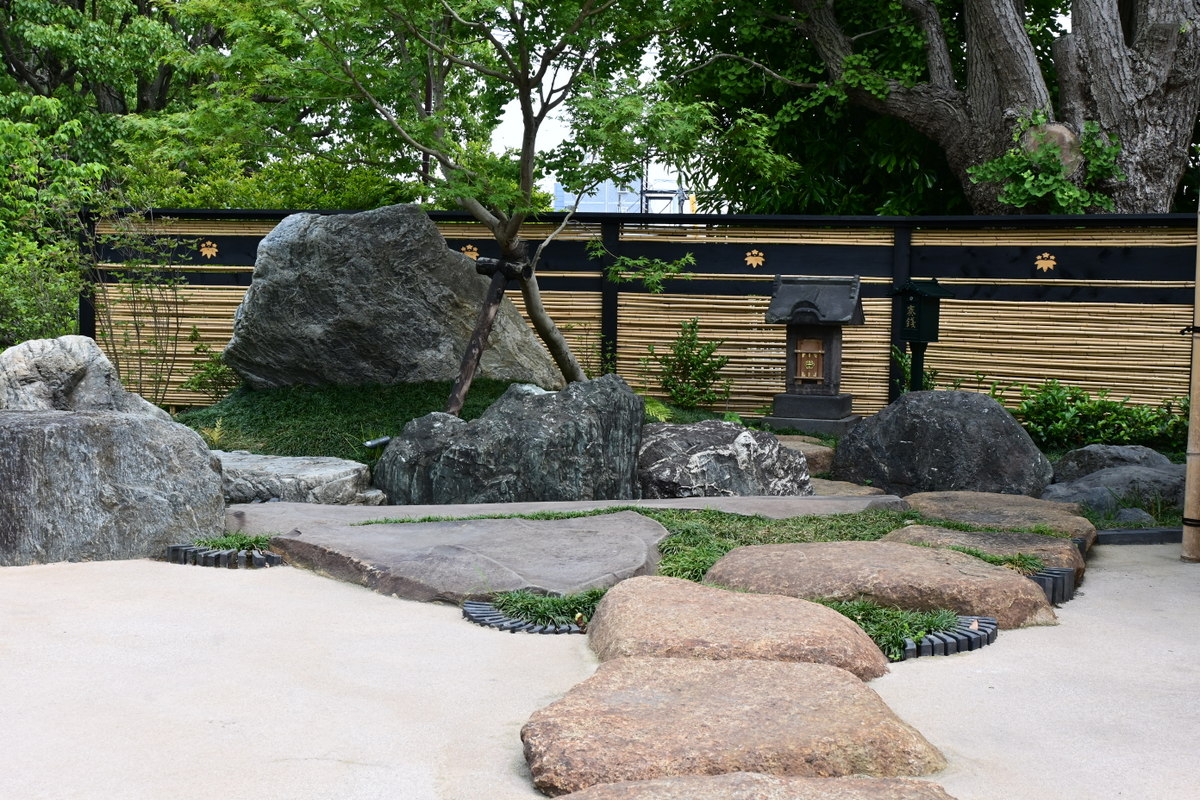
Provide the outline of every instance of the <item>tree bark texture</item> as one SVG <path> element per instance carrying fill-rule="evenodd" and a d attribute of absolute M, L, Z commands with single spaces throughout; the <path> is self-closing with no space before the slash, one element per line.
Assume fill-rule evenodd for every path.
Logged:
<path fill-rule="evenodd" d="M 1020 0 L 964 0 L 962 13 L 966 37 L 966 76 L 957 79 L 950 65 L 950 52 L 937 8 L 931 0 L 901 0 L 926 38 L 927 81 L 909 87 L 892 80 L 884 97 L 854 87 L 847 92 L 852 103 L 904 120 L 938 144 L 944 151 L 976 214 L 1000 214 L 1013 212 L 995 198 L 999 187 L 972 183 L 966 170 L 998 157 L 1013 146 L 1012 135 L 1017 125 L 1037 110 L 1081 133 L 1084 120 L 1097 121 L 1103 133 L 1118 140 L 1122 148 L 1118 166 L 1127 178 L 1108 187 L 1118 213 L 1166 213 L 1187 164 L 1188 150 L 1200 107 L 1200 0 L 1072 0 L 1070 33 L 1056 41 L 1053 53 L 1059 99 L 1055 109 L 1041 64 L 1025 28 L 1027 16 Z M 833 82 L 845 77 L 845 58 L 854 53 L 854 42 L 837 21 L 836 4 L 821 0 L 790 0 L 796 14 L 793 24 L 815 47 Z"/>

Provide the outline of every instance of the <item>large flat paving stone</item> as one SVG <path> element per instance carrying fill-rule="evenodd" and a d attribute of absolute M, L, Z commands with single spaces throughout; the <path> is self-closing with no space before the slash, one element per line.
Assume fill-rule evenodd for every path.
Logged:
<path fill-rule="evenodd" d="M 534 713 L 520 732 L 536 788 L 553 797 L 601 784 L 687 775 L 710 775 L 739 772 L 818 777 L 861 775 L 884 777 L 927 775 L 945 768 L 945 758 L 921 734 L 898 718 L 871 689 L 848 671 L 824 664 L 663 658 L 622 658 L 602 663 L 594 676 L 572 688 L 562 699 Z"/>
<path fill-rule="evenodd" d="M 326 522 L 305 524 L 272 537 L 272 546 L 284 555 L 287 562 L 406 599 L 459 603 L 468 599 L 485 599 L 493 593 L 518 590 L 564 594 L 613 585 L 626 578 L 655 571 L 659 558 L 657 543 L 669 534 L 660 524 L 634 512 L 626 511 L 608 515 L 561 520 L 485 519 L 444 522 L 339 525 Z"/>
<path fill-rule="evenodd" d="M 886 534 L 881 540 L 944 547 L 955 546 L 970 547 L 992 555 L 1014 555 L 1018 553 L 1039 557 L 1047 567 L 1069 568 L 1075 570 L 1077 582 L 1082 580 L 1087 563 L 1073 540 L 1033 533 L 989 531 L 960 531 L 935 526 L 911 525 Z"/>
<path fill-rule="evenodd" d="M 756 773 L 740 772 L 713 776 L 682 776 L 641 781 L 633 781 L 595 786 L 570 794 L 570 800 L 955 800 L 941 787 L 927 781 L 905 778 L 842 777 L 834 778 L 780 777 Z"/>
<path fill-rule="evenodd" d="M 647 576 L 628 579 L 608 590 L 588 624 L 589 644 L 602 661 L 631 656 L 775 660 L 830 664 L 848 670 L 865 681 L 887 673 L 887 659 L 877 646 L 854 621 L 820 604 L 790 597 L 733 592 L 671 577 Z"/>
<path fill-rule="evenodd" d="M 869 599 L 879 604 L 913 610 L 949 609 L 959 614 L 995 617 L 1001 629 L 1056 623 L 1056 617 L 1040 586 L 1011 569 L 995 566 L 967 554 L 895 542 L 867 542 L 851 541 L 748 546 L 734 549 L 719 560 L 704 577 L 707 582 L 737 590 L 813 599 L 828 598 L 840 600 Z"/>
<path fill-rule="evenodd" d="M 459 518 L 468 516 L 530 514 L 540 512 L 571 512 L 624 507 L 641 507 L 703 510 L 710 509 L 745 515 L 758 515 L 776 519 L 798 516 L 853 513 L 875 509 L 908 510 L 906 502 L 895 496 L 881 495 L 865 497 L 836 496 L 760 497 L 706 497 L 636 500 L 549 501 L 441 505 L 355 506 L 281 502 L 229 505 L 226 515 L 226 528 L 230 531 L 242 531 L 252 534 L 277 533 L 324 524 L 350 524 L 379 519 L 416 519 L 434 516 Z"/>
<path fill-rule="evenodd" d="M 914 493 L 905 497 L 911 509 L 931 518 L 950 520 L 983 527 L 1010 528 L 1031 528 L 1041 525 L 1066 537 L 1083 539 L 1088 549 L 1095 543 L 1096 529 L 1087 519 L 1081 516 L 1078 504 L 1043 500 L 1021 495 L 958 491 Z"/>

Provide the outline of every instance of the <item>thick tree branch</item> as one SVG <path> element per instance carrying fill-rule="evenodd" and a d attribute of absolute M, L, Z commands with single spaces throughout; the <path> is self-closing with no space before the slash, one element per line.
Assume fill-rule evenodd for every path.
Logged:
<path fill-rule="evenodd" d="M 955 84 L 951 58 L 938 9 L 930 0 L 902 0 L 902 6 L 914 16 L 926 39 L 926 59 L 931 83 L 942 88 L 953 88 Z"/>

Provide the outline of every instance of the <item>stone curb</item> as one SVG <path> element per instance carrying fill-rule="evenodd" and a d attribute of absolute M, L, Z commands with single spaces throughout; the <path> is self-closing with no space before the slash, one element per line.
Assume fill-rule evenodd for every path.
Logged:
<path fill-rule="evenodd" d="M 1144 529 L 1113 529 L 1097 531 L 1096 544 L 1116 545 L 1169 544 L 1182 543 L 1182 528 L 1146 528 Z"/>
<path fill-rule="evenodd" d="M 170 563 L 226 568 L 263 568 L 282 565 L 282 556 L 268 552 L 228 549 L 224 550 L 192 545 L 172 545 L 167 547 L 165 558 Z"/>
<path fill-rule="evenodd" d="M 491 603 L 480 601 L 466 601 L 463 605 L 463 616 L 468 620 L 479 625 L 513 633 L 522 632 L 540 634 L 578 634 L 585 633 L 585 629 L 574 623 L 554 625 L 541 625 L 505 616 Z"/>
<path fill-rule="evenodd" d="M 1076 586 L 1075 581 L 1075 569 L 1068 567 L 1046 567 L 1037 573 L 1026 576 L 1041 586 L 1049 602 L 1053 605 L 1060 605 L 1074 598 Z"/>
<path fill-rule="evenodd" d="M 959 625 L 953 630 L 929 634 L 918 642 L 906 638 L 904 654 L 900 660 L 904 661 L 919 657 L 951 655 L 964 652 L 974 651 L 994 642 L 998 635 L 998 624 L 996 618 L 972 616 L 959 616 Z"/>

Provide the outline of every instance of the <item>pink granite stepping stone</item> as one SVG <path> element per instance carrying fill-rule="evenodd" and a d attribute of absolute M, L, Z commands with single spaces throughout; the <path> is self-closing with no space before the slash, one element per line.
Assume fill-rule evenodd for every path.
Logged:
<path fill-rule="evenodd" d="M 744 591 L 814 599 L 825 598 L 841 600 L 868 599 L 879 604 L 913 610 L 949 609 L 961 615 L 995 617 L 1001 629 L 1056 623 L 1056 617 L 1040 586 L 1013 570 L 990 564 L 964 553 L 895 542 L 850 541 L 749 546 L 735 549 L 724 556 L 711 568 L 704 579 L 709 583 Z"/>
<path fill-rule="evenodd" d="M 859 626 L 850 619 L 820 604 L 790 597 L 733 592 L 671 577 L 643 576 L 622 581 L 605 594 L 588 626 L 589 644 L 602 661 L 629 656 L 680 657 L 711 659 L 751 659 L 824 663 L 844 668 L 866 681 L 887 673 L 887 658 Z"/>
<path fill-rule="evenodd" d="M 685 776 L 599 785 L 570 794 L 570 800 L 955 800 L 942 787 L 930 782 L 904 778 L 843 777 L 835 778 L 780 777 L 753 773 L 740 772 L 714 776 Z"/>
<path fill-rule="evenodd" d="M 553 797 L 600 784 L 685 775 L 714 775 L 741 771 L 816 777 L 863 775 L 882 777 L 926 775 L 946 767 L 942 754 L 887 707 L 878 695 L 848 671 L 822 664 L 735 660 L 718 661 L 672 658 L 622 658 L 602 663 L 594 676 L 571 689 L 564 698 L 534 713 L 520 733 L 536 788 Z"/>

